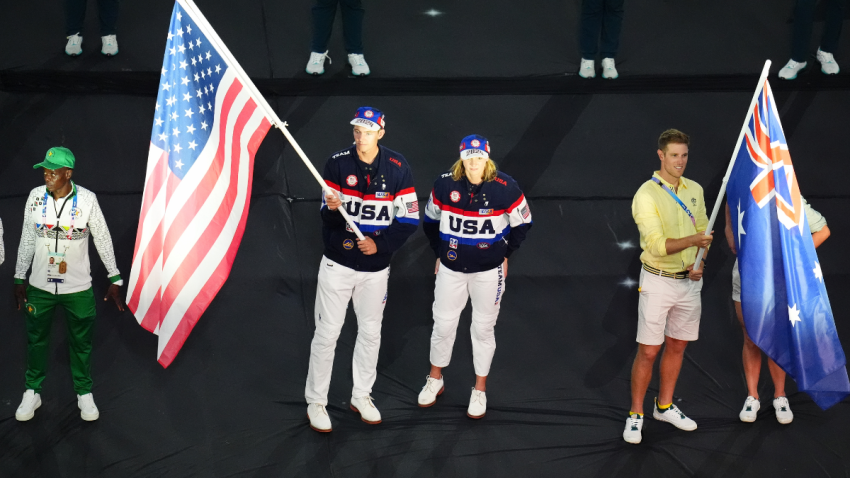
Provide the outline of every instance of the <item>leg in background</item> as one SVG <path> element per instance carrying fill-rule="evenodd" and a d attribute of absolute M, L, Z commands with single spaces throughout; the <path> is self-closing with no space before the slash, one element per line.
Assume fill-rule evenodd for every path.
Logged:
<path fill-rule="evenodd" d="M 311 45 L 311 52 L 323 53 L 327 50 L 327 46 L 332 30 L 338 0 L 316 0 L 316 4 L 312 7 L 313 27 L 313 35 Z"/>
<path fill-rule="evenodd" d="M 363 54 L 363 48 L 362 41 L 363 21 L 365 14 L 365 10 L 362 6 L 361 0 L 340 0 L 345 48 L 348 54 Z"/>

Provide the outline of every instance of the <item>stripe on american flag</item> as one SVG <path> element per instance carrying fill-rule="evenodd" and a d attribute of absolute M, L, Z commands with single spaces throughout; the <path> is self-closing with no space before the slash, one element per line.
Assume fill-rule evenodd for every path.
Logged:
<path fill-rule="evenodd" d="M 228 68 L 224 74 L 215 96 L 215 119 L 209 139 L 192 167 L 181 180 L 170 171 L 167 153 L 152 143 L 148 161 L 148 169 L 128 293 L 128 305 L 144 328 L 159 334 L 158 360 L 165 368 L 171 363 L 192 329 L 228 276 L 243 233 L 249 207 L 254 155 L 271 125 L 245 88 Z"/>

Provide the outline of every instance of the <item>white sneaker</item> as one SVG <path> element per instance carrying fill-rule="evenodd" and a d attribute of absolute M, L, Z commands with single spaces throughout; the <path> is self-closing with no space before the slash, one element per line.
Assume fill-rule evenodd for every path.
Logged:
<path fill-rule="evenodd" d="M 677 405 L 672 405 L 667 409 L 662 412 L 657 407 L 657 403 L 654 406 L 653 416 L 656 420 L 668 422 L 680 429 L 687 431 L 692 431 L 697 428 L 697 424 L 678 409 Z"/>
<path fill-rule="evenodd" d="M 307 413 L 310 423 L 310 427 L 317 432 L 327 433 L 332 431 L 331 422 L 324 405 L 316 403 L 309 403 Z"/>
<path fill-rule="evenodd" d="M 14 417 L 19 421 L 27 421 L 33 418 L 35 410 L 41 406 L 40 394 L 36 393 L 32 390 L 28 388 L 25 392 L 21 403 L 17 409 Z"/>
<path fill-rule="evenodd" d="M 310 74 L 318 76 L 324 73 L 324 63 L 326 58 L 329 63 L 333 63 L 328 55 L 328 51 L 323 53 L 311 52 L 310 58 L 306 67 L 305 71 Z"/>
<path fill-rule="evenodd" d="M 579 72 L 579 76 L 583 78 L 595 78 L 596 74 L 595 69 L 595 64 L 594 60 L 590 60 L 582 59 Z"/>
<path fill-rule="evenodd" d="M 68 41 L 66 45 L 65 50 L 66 54 L 70 56 L 77 56 L 81 54 L 82 50 L 81 46 L 83 41 L 83 37 L 78 34 L 71 35 L 67 37 Z"/>
<path fill-rule="evenodd" d="M 117 39 L 116 35 L 101 36 L 102 42 L 102 47 L 101 54 L 108 56 L 113 56 L 118 54 L 118 50 Z"/>
<path fill-rule="evenodd" d="M 352 74 L 356 76 L 367 76 L 371 73 L 368 65 L 366 62 L 363 54 L 348 54 L 348 60 L 352 70 Z"/>
<path fill-rule="evenodd" d="M 486 395 L 484 391 L 480 391 L 473 388 L 467 413 L 470 418 L 479 419 L 485 415 L 486 411 Z"/>
<path fill-rule="evenodd" d="M 94 402 L 92 393 L 88 393 L 84 395 L 77 395 L 78 401 L 78 407 L 81 411 L 81 418 L 86 421 L 93 421 L 99 419 L 99 412 Z"/>
<path fill-rule="evenodd" d="M 603 78 L 608 79 L 614 79 L 618 78 L 618 73 L 615 64 L 615 60 L 612 58 L 606 58 L 602 60 L 602 74 Z"/>
<path fill-rule="evenodd" d="M 833 75 L 838 74 L 840 70 L 838 65 L 835 61 L 832 53 L 828 53 L 823 51 L 819 48 L 817 52 L 817 59 L 822 65 L 821 69 L 822 73 L 829 75 Z"/>
<path fill-rule="evenodd" d="M 354 411 L 360 413 L 362 421 L 373 425 L 381 423 L 381 415 L 378 409 L 374 406 L 372 397 L 367 395 L 367 396 L 358 398 L 352 397 L 351 399 L 350 408 Z"/>
<path fill-rule="evenodd" d="M 755 421 L 757 417 L 757 413 L 760 408 L 760 401 L 752 396 L 748 396 L 746 400 L 743 408 L 739 414 L 739 417 L 742 422 L 751 423 Z"/>
<path fill-rule="evenodd" d="M 779 78 L 788 80 L 792 80 L 796 78 L 799 72 L 806 68 L 807 62 L 799 63 L 793 60 L 789 60 L 789 62 L 779 71 L 778 76 Z"/>
<path fill-rule="evenodd" d="M 773 405 L 775 409 L 776 418 L 780 424 L 790 424 L 793 420 L 793 414 L 790 409 L 790 405 L 786 397 L 782 396 L 774 399 L 773 401 Z"/>
<path fill-rule="evenodd" d="M 424 408 L 434 406 L 438 396 L 442 394 L 444 390 L 444 383 L 442 375 L 440 379 L 435 379 L 429 375 L 426 378 L 426 383 L 418 397 L 418 405 Z"/>
<path fill-rule="evenodd" d="M 626 422 L 626 425 L 623 434 L 623 438 L 627 443 L 638 444 L 642 441 L 642 436 L 641 432 L 643 424 L 643 417 L 636 413 L 630 415 Z"/>

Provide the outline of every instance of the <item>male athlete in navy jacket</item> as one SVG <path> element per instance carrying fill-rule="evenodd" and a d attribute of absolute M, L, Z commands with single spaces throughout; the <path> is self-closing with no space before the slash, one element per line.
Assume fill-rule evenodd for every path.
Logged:
<path fill-rule="evenodd" d="M 324 196 L 321 211 L 323 223 L 324 255 L 320 265 L 315 310 L 316 329 L 311 346 L 311 354 L 305 394 L 311 427 L 319 432 L 330 432 L 332 427 L 326 410 L 335 346 L 343 324 L 349 300 L 352 300 L 358 323 L 358 330 L 353 359 L 353 384 L 351 408 L 360 413 L 363 421 L 372 424 L 381 423 L 381 415 L 372 402 L 371 388 L 375 381 L 380 342 L 381 325 L 387 296 L 387 285 L 391 256 L 419 226 L 419 208 L 409 165 L 402 155 L 377 144 L 385 134 L 383 113 L 371 107 L 361 107 L 352 121 L 355 145 L 332 155 L 327 162 L 323 175 L 327 185 L 336 193 L 332 196 Z M 360 241 L 337 209 L 343 205 L 363 234 L 365 239 Z"/>

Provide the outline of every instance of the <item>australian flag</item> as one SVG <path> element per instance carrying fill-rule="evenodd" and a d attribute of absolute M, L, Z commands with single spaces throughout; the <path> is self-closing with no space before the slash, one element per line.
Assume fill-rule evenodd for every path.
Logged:
<path fill-rule="evenodd" d="M 766 79 L 759 87 L 758 100 L 750 112 L 728 185 L 728 200 L 737 247 L 741 282 L 741 299 L 745 325 L 752 340 L 797 382 L 798 388 L 808 393 L 823 410 L 839 402 L 850 393 L 845 355 L 838 337 L 821 267 L 814 246 L 811 233 L 802 203 L 802 198 L 770 85 Z"/>

